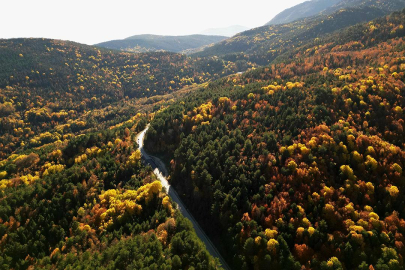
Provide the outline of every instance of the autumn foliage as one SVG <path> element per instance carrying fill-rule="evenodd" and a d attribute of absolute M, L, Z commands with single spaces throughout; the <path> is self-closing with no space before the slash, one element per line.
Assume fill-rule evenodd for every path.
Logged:
<path fill-rule="evenodd" d="M 228 77 L 213 83 L 177 105 L 173 105 L 156 116 L 147 135 L 147 146 L 158 145 L 157 151 L 172 151 L 172 170 L 171 181 L 210 234 L 221 239 L 224 253 L 236 269 L 386 269 L 403 269 L 405 221 L 404 202 L 405 177 L 403 170 L 405 163 L 404 119 L 405 98 L 405 58 L 402 33 L 405 16 L 403 11 L 369 23 L 356 26 L 320 40 L 289 51 L 290 59 L 240 75 Z"/>

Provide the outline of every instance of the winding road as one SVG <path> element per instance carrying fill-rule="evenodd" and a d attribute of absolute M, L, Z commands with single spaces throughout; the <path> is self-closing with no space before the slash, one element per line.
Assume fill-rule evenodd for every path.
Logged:
<path fill-rule="evenodd" d="M 213 244 L 203 230 L 199 225 L 192 215 L 185 206 L 184 204 L 173 187 L 172 188 L 166 178 L 168 172 L 163 162 L 158 158 L 147 154 L 143 147 L 144 143 L 144 137 L 149 127 L 149 123 L 146 128 L 136 136 L 136 140 L 139 146 L 139 149 L 145 162 L 149 164 L 154 169 L 154 173 L 161 182 L 163 187 L 165 187 L 168 194 L 173 201 L 176 202 L 179 210 L 183 215 L 190 220 L 193 226 L 198 237 L 204 242 L 209 253 L 214 257 L 218 258 L 221 264 L 224 269 L 231 270 L 231 269 Z"/>

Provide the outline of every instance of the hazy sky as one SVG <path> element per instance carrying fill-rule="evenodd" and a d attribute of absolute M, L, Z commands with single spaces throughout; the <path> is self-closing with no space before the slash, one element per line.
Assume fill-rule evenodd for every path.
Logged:
<path fill-rule="evenodd" d="M 198 33 L 208 28 L 224 27 L 234 25 L 243 25 L 251 28 L 263 25 L 281 11 L 305 0 L 260 0 L 241 1 L 235 0 L 206 0 L 202 1 L 184 0 L 152 0 L 146 1 L 132 0 L 68 0 L 0 0 L 0 38 L 31 37 L 40 37 L 70 40 L 87 44 L 91 44 L 114 39 L 120 39 L 137 34 L 150 34 L 181 35 Z"/>

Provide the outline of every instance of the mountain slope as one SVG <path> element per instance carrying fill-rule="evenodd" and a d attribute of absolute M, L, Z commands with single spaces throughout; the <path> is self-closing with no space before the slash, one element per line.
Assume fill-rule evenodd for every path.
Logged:
<path fill-rule="evenodd" d="M 316 15 L 330 7 L 331 7 L 343 0 L 310 0 L 312 1 L 307 1 L 285 10 L 276 15 L 272 20 L 265 24 L 266 25 L 285 24 L 302 18 L 309 17 Z"/>
<path fill-rule="evenodd" d="M 399 10 L 405 7 L 405 0 L 310 0 L 295 6 L 280 13 L 276 16 L 269 22 L 265 25 L 285 24 L 299 19 L 313 16 L 324 15 L 328 15 L 340 10 L 353 7 L 361 8 L 366 7 L 372 7 L 380 9 L 387 13 Z"/>
<path fill-rule="evenodd" d="M 181 52 L 186 50 L 195 49 L 207 45 L 211 44 L 216 43 L 225 39 L 226 37 L 222 36 L 204 35 L 173 36 L 145 35 L 135 35 L 122 40 L 117 40 L 109 41 L 97 44 L 95 46 L 106 48 L 140 53 L 141 52 L 160 51 Z"/>
<path fill-rule="evenodd" d="M 150 168 L 142 165 L 141 158 L 135 139 L 137 133 L 146 126 L 147 114 L 132 114 L 132 119 L 121 124 L 75 136 L 64 136 L 62 141 L 48 144 L 42 147 L 34 146 L 9 156 L 0 162 L 0 269 L 155 269 L 159 267 L 165 269 L 221 269 L 215 259 L 209 255 L 204 245 L 197 236 L 190 222 L 181 215 Z"/>
<path fill-rule="evenodd" d="M 261 27 L 243 32 L 231 38 L 209 47 L 195 56 L 204 57 L 214 55 L 224 56 L 235 54 L 242 54 L 248 57 L 249 60 L 260 65 L 264 65 L 269 63 L 282 53 L 292 48 L 301 46 L 307 42 L 324 35 L 361 22 L 368 21 L 386 14 L 386 12 L 380 9 L 371 7 L 365 7 L 363 8 L 350 8 L 339 11 L 332 14 L 299 20 L 288 24 L 268 26 Z"/>
<path fill-rule="evenodd" d="M 171 181 L 200 222 L 208 229 L 215 228 L 210 233 L 217 238 L 234 269 L 404 269 L 405 199 L 405 124 L 404 120 L 405 102 L 405 10 L 373 21 L 353 26 L 288 51 L 290 57 L 275 64 L 239 75 L 231 76 L 212 83 L 156 115 L 146 136 L 146 146 L 170 156 Z"/>

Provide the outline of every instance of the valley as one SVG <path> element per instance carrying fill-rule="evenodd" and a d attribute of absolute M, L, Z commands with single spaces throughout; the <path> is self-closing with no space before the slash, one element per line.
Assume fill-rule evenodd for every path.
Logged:
<path fill-rule="evenodd" d="M 339 0 L 333 1 L 311 0 L 282 11 L 265 25 L 244 31 L 230 37 L 210 35 L 135 35 L 125 39 L 109 41 L 92 46 L 64 40 L 41 38 L 0 39 L 0 269 L 297 269 L 373 269 L 405 269 L 405 120 L 405 2 L 401 0 Z"/>

